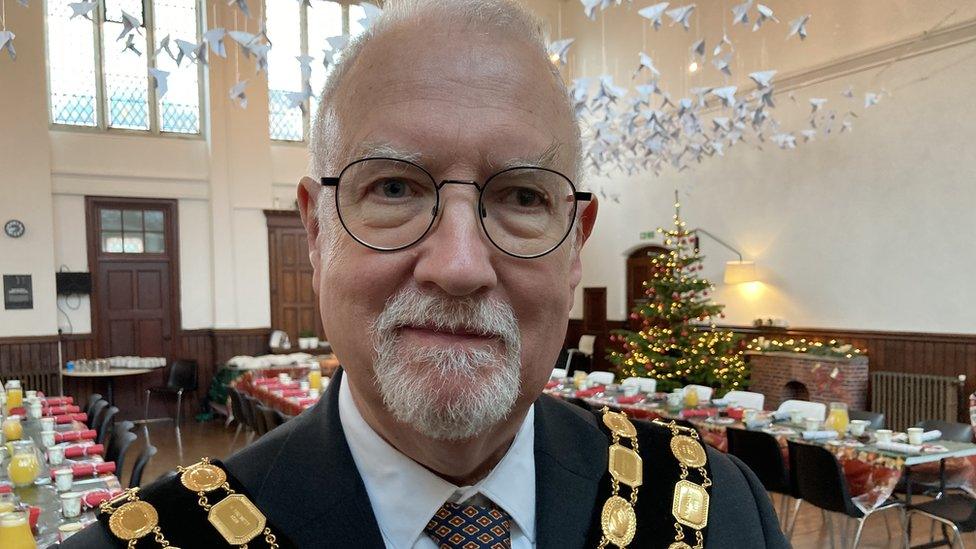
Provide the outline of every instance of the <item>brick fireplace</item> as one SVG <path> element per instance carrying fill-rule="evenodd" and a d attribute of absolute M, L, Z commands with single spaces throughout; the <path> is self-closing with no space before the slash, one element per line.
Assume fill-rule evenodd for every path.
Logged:
<path fill-rule="evenodd" d="M 746 352 L 751 368 L 751 383 L 748 390 L 764 394 L 766 409 L 776 409 L 782 401 L 791 399 L 808 400 L 828 404 L 832 402 L 845 402 L 852 410 L 865 410 L 867 406 L 868 386 L 868 357 L 858 356 L 851 359 L 841 359 L 786 352 Z"/>

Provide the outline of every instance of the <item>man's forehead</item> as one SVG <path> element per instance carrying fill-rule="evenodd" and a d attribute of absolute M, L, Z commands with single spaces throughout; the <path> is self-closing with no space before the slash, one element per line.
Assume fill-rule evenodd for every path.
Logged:
<path fill-rule="evenodd" d="M 513 167 L 540 167 L 558 170 L 562 155 L 567 154 L 566 145 L 554 139 L 546 147 L 517 154 L 493 150 L 453 151 L 449 156 L 422 146 L 399 143 L 391 139 L 373 139 L 359 142 L 352 147 L 347 162 L 370 157 L 384 157 L 401 159 L 416 163 L 429 171 L 460 161 L 470 164 L 486 171 L 495 171 Z"/>

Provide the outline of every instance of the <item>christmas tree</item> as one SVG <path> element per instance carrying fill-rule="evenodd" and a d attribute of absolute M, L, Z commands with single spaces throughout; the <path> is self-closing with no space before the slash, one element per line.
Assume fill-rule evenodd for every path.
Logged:
<path fill-rule="evenodd" d="M 669 251 L 652 260 L 651 279 L 644 282 L 646 301 L 637 305 L 631 313 L 631 319 L 640 322 L 640 331 L 615 330 L 610 341 L 622 346 L 622 350 L 609 350 L 608 357 L 622 377 L 648 377 L 657 379 L 658 391 L 666 391 L 689 384 L 696 384 L 716 387 L 721 395 L 729 390 L 745 388 L 748 373 L 739 336 L 730 331 L 717 329 L 712 319 L 722 316 L 723 305 L 712 302 L 708 297 L 714 286 L 700 275 L 703 259 L 697 248 L 695 235 L 688 232 L 682 219 L 676 191 L 674 223 L 672 230 L 658 229 Z"/>

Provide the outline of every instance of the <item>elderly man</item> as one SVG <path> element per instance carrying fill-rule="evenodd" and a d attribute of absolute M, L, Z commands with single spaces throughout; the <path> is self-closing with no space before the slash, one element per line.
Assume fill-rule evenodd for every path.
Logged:
<path fill-rule="evenodd" d="M 152 526 L 170 543 L 186 548 L 222 545 L 231 522 L 259 514 L 267 520 L 249 534 L 250 547 L 276 543 L 281 546 L 394 548 L 543 547 L 787 547 L 768 499 L 755 477 L 738 461 L 702 448 L 694 431 L 676 426 L 634 425 L 621 415 L 591 413 L 540 394 L 559 354 L 581 269 L 580 251 L 596 222 L 597 201 L 578 189 L 580 158 L 579 132 L 564 85 L 547 58 L 538 22 L 514 2 L 503 0 L 390 0 L 382 17 L 347 50 L 325 86 L 312 147 L 314 179 L 305 177 L 297 190 L 324 327 L 343 366 L 319 404 L 227 460 L 223 470 L 210 463 L 109 503 L 102 516 L 107 527 L 90 529 L 71 540 L 68 546 L 96 546 L 120 536 L 137 537 L 140 548 L 161 545 Z M 227 488 L 251 498 L 257 509 L 243 506 L 232 521 L 215 515 Z M 134 509 L 139 500 L 157 507 L 157 522 Z"/>

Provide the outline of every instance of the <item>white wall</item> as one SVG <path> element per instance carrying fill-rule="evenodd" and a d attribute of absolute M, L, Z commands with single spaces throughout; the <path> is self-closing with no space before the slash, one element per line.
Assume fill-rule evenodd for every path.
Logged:
<path fill-rule="evenodd" d="M 785 318 L 792 326 L 945 332 L 976 332 L 976 289 L 970 281 L 976 269 L 976 229 L 974 173 L 976 169 L 976 105 L 969 92 L 976 84 L 976 44 L 971 43 L 896 63 L 885 72 L 884 83 L 893 94 L 855 120 L 854 133 L 833 136 L 786 152 L 769 143 L 764 151 L 738 145 L 723 158 L 715 158 L 680 174 L 666 173 L 659 176 L 591 178 L 589 183 L 619 192 L 627 199 L 620 204 L 603 201 L 595 234 L 585 249 L 583 286 L 607 286 L 609 318 L 625 319 L 625 256 L 640 243 L 639 233 L 670 222 L 674 189 L 679 188 L 688 227 L 703 227 L 724 239 L 758 264 L 762 283 L 729 287 L 721 283 L 723 264 L 736 256 L 703 236 L 704 276 L 718 283 L 717 301 L 727 303 L 728 323 L 749 324 L 757 316 Z M 839 93 L 849 82 L 861 91 L 872 82 L 873 70 L 796 91 L 801 103 L 818 95 L 840 103 Z M 782 97 L 776 114 L 787 124 L 800 124 L 809 107 L 794 108 Z M 581 293 L 573 316 L 581 316 Z"/>

